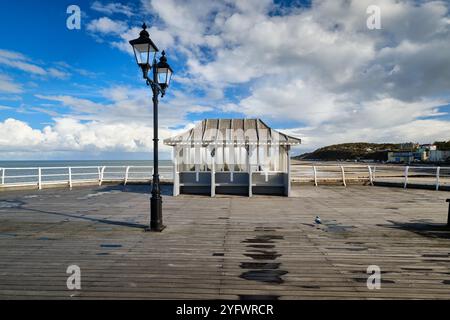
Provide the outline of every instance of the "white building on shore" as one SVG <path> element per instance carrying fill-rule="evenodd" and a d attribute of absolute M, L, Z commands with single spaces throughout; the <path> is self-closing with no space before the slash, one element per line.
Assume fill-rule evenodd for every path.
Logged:
<path fill-rule="evenodd" d="M 429 160 L 432 162 L 443 162 L 450 161 L 450 151 L 437 150 L 433 150 L 431 151 L 430 152 L 430 156 Z"/>

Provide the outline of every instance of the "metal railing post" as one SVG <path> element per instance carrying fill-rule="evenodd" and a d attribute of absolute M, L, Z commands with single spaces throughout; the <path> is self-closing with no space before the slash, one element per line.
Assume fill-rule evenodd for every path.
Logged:
<path fill-rule="evenodd" d="M 404 186 L 405 190 L 407 188 L 408 178 L 409 166 L 407 166 L 405 167 L 404 176 Z"/>
<path fill-rule="evenodd" d="M 42 190 L 42 172 L 41 168 L 38 168 L 38 189 L 41 190 Z"/>
<path fill-rule="evenodd" d="M 373 177 L 372 170 L 369 164 L 368 168 L 369 174 L 369 181 L 372 186 L 374 185 L 373 182 Z"/>
<path fill-rule="evenodd" d="M 104 165 L 101 169 L 100 177 L 99 186 L 101 186 L 103 182 L 104 176 L 104 172 L 106 167 Z"/>
<path fill-rule="evenodd" d="M 440 181 L 440 168 L 439 165 L 436 169 L 436 191 L 440 190 L 439 189 Z"/>
<path fill-rule="evenodd" d="M 346 188 L 347 185 L 346 184 L 345 171 L 344 166 L 341 166 L 342 178 L 343 184 Z"/>
<path fill-rule="evenodd" d="M 317 170 L 316 166 L 313 166 L 314 178 L 314 185 L 317 186 L 318 186 L 317 179 Z"/>
<path fill-rule="evenodd" d="M 124 183 L 124 185 L 126 185 L 128 181 L 129 173 L 130 166 L 127 166 L 126 169 Z"/>
<path fill-rule="evenodd" d="M 69 187 L 71 191 L 72 189 L 72 168 L 70 167 L 68 168 L 69 178 Z"/>

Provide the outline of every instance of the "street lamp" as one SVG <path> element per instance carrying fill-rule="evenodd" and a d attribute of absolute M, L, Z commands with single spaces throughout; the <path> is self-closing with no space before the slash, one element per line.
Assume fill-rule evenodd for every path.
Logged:
<path fill-rule="evenodd" d="M 147 27 L 144 22 L 139 38 L 129 41 L 133 48 L 137 64 L 141 69 L 143 73 L 143 77 L 146 81 L 146 84 L 151 87 L 153 95 L 153 109 L 154 149 L 153 153 L 154 159 L 154 163 L 153 181 L 151 194 L 150 231 L 154 231 L 161 232 L 165 227 L 162 220 L 162 200 L 160 192 L 158 162 L 158 111 L 159 93 L 163 98 L 170 83 L 173 71 L 167 62 L 164 50 L 158 64 L 156 61 L 156 54 L 159 50 L 150 38 L 149 33 L 146 31 Z M 152 78 L 149 78 L 149 70 L 153 70 Z"/>

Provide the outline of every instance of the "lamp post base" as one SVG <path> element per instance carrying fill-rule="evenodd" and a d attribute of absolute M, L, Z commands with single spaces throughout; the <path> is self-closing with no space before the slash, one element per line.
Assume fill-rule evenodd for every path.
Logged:
<path fill-rule="evenodd" d="M 158 192 L 155 192 L 152 196 L 150 200 L 151 213 L 150 216 L 151 217 L 150 222 L 150 226 L 147 231 L 157 232 L 161 232 L 165 229 L 165 227 L 162 222 L 162 199 Z"/>
<path fill-rule="evenodd" d="M 162 232 L 166 227 L 165 225 L 161 225 L 157 227 L 148 227 L 143 230 L 146 232 Z"/>

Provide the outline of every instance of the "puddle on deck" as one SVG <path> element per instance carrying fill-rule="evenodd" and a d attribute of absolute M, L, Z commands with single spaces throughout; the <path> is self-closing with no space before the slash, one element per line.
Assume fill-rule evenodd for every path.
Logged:
<path fill-rule="evenodd" d="M 284 280 L 280 277 L 288 273 L 287 271 L 279 270 L 252 270 L 246 272 L 242 274 L 241 275 L 240 277 L 246 280 L 250 280 L 269 283 L 280 284 L 284 282 Z"/>
<path fill-rule="evenodd" d="M 0 201 L 0 209 L 7 208 L 17 208 L 21 207 L 23 203 L 21 202 L 16 201 L 4 200 L 5 201 Z"/>
<path fill-rule="evenodd" d="M 92 193 L 82 197 L 76 198 L 79 200 L 86 200 L 97 197 L 107 195 L 123 193 L 121 191 L 117 190 L 110 190 L 112 191 L 108 191 L 98 192 Z"/>
<path fill-rule="evenodd" d="M 383 284 L 395 284 L 395 281 L 381 278 L 380 281 Z M 353 278 L 353 280 L 359 283 L 367 283 L 367 278 Z"/>
<path fill-rule="evenodd" d="M 243 269 L 277 269 L 280 267 L 281 263 L 272 263 L 254 262 L 242 262 L 240 266 Z"/>
<path fill-rule="evenodd" d="M 241 262 L 240 268 L 248 271 L 243 272 L 240 276 L 242 279 L 267 283 L 274 284 L 280 284 L 285 281 L 281 277 L 289 272 L 280 269 L 281 263 L 275 261 L 283 255 L 276 251 L 276 245 L 279 240 L 284 240 L 283 236 L 275 234 L 278 230 L 276 228 L 262 227 L 256 227 L 253 232 L 258 233 L 252 238 L 247 239 L 241 242 L 247 244 L 245 256 L 257 261 L 259 262 Z M 241 300 L 244 297 L 250 298 L 251 297 L 260 298 L 264 296 L 240 296 Z M 265 296 L 273 299 L 278 298 L 278 296 Z"/>
<path fill-rule="evenodd" d="M 349 225 L 344 225 L 340 223 L 339 223 L 335 220 L 324 220 L 322 224 L 326 226 L 326 232 L 341 233 L 349 232 L 351 228 L 352 229 L 356 227 Z"/>

